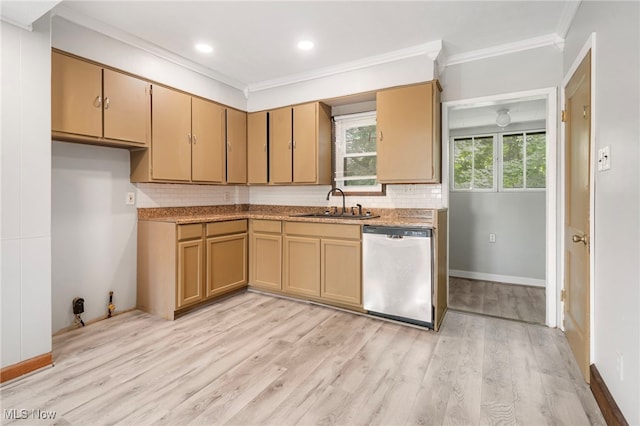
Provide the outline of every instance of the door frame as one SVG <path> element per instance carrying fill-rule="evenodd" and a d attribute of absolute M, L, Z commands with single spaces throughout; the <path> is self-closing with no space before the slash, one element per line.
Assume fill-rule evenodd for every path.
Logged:
<path fill-rule="evenodd" d="M 595 227 L 595 195 L 596 151 L 595 147 L 596 121 L 595 83 L 596 79 L 596 35 L 594 31 L 589 37 L 565 74 L 560 87 L 560 102 L 561 108 L 565 107 L 565 87 L 587 54 L 591 50 L 591 99 L 590 146 L 589 183 L 590 187 L 589 196 L 589 233 L 590 239 L 589 262 L 589 281 L 590 315 L 589 320 L 590 360 L 594 360 L 595 326 L 595 244 L 596 240 Z M 565 271 L 565 253 L 564 249 L 565 239 L 564 233 L 566 192 L 565 187 L 565 149 L 566 145 L 565 122 L 560 122 L 560 156 L 559 160 L 560 168 L 560 191 L 559 210 L 560 214 L 558 220 L 560 241 L 559 260 L 559 277 L 564 277 Z M 558 299 L 559 323 L 560 327 L 564 332 L 564 303 Z M 564 289 L 564 278 L 561 279 L 562 284 L 560 290 Z"/>
<path fill-rule="evenodd" d="M 558 220 L 558 172 L 557 168 L 558 150 L 558 104 L 557 87 L 550 87 L 541 89 L 501 94 L 455 101 L 442 102 L 442 202 L 444 207 L 449 207 L 449 169 L 450 157 L 449 128 L 448 117 L 450 108 L 465 106 L 487 106 L 516 99 L 524 100 L 541 99 L 546 99 L 547 106 L 546 123 L 547 140 L 546 157 L 547 178 L 546 199 L 546 254 L 545 259 L 546 297 L 546 325 L 550 327 L 557 327 L 561 320 L 559 316 L 561 312 L 559 304 L 560 292 L 558 285 L 560 274 L 558 266 L 558 250 L 559 246 L 558 233 L 560 224 Z M 447 262 L 449 262 L 449 241 L 447 241 Z"/>

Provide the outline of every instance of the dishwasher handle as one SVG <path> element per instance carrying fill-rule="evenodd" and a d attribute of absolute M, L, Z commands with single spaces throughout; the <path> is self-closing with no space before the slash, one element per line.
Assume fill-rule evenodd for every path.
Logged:
<path fill-rule="evenodd" d="M 390 234 L 392 235 L 386 235 L 386 238 L 389 239 L 402 239 L 405 237 L 401 235 Z"/>

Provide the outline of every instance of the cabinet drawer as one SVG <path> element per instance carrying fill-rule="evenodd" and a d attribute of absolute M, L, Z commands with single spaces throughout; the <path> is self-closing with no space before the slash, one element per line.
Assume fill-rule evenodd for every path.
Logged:
<path fill-rule="evenodd" d="M 274 220 L 252 220 L 252 231 L 256 232 L 275 233 L 282 233 L 282 222 Z"/>
<path fill-rule="evenodd" d="M 179 241 L 190 239 L 201 238 L 202 236 L 202 224 L 197 223 L 199 224 L 178 225 L 178 229 L 177 236 Z"/>
<path fill-rule="evenodd" d="M 340 224 L 310 223 L 294 222 L 285 222 L 285 233 L 289 235 L 306 235 L 324 238 L 352 239 L 359 240 L 361 237 L 361 232 L 360 225 Z"/>
<path fill-rule="evenodd" d="M 246 218 L 241 220 L 237 220 L 220 222 L 207 223 L 206 228 L 206 236 L 209 237 L 219 235 L 242 233 L 247 232 L 247 222 Z"/>

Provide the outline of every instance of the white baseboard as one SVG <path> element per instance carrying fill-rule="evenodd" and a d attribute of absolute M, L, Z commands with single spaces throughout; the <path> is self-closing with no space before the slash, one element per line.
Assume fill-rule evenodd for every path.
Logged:
<path fill-rule="evenodd" d="M 520 285 L 524 285 L 540 287 L 546 287 L 546 282 L 544 280 L 526 277 L 511 276 L 492 274 L 471 271 L 449 270 L 449 276 L 457 277 L 461 278 L 497 282 Z"/>

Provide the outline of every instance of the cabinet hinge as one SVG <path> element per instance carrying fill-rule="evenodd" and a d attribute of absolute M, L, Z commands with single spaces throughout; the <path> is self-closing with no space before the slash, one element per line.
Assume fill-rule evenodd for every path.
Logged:
<path fill-rule="evenodd" d="M 561 113 L 561 120 L 562 122 L 566 122 L 566 114 L 565 110 L 562 110 Z"/>
<path fill-rule="evenodd" d="M 565 298 L 565 291 L 566 290 L 562 289 L 560 295 L 560 301 L 563 302 L 564 302 Z"/>

